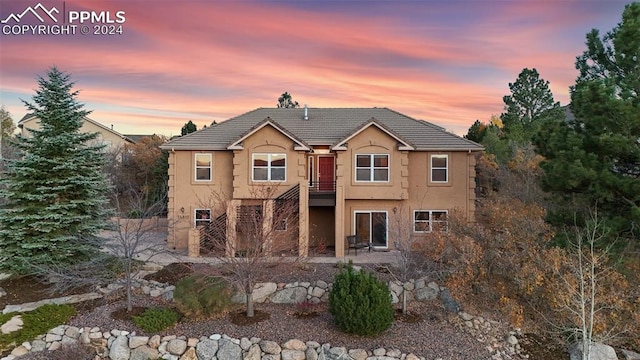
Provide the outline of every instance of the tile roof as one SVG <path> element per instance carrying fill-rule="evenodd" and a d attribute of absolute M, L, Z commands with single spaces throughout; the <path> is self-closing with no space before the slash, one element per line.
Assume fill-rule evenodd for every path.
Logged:
<path fill-rule="evenodd" d="M 181 137 L 172 139 L 160 147 L 169 150 L 226 150 L 228 146 L 236 142 L 267 118 L 287 131 L 289 135 L 311 146 L 324 145 L 334 146 L 360 129 L 367 123 L 373 121 L 418 150 L 438 150 L 449 151 L 462 150 L 479 151 L 483 149 L 481 145 L 448 132 L 440 127 L 428 122 L 415 119 L 387 108 L 308 108 L 308 120 L 303 120 L 305 108 L 259 108 L 220 123 Z"/>
<path fill-rule="evenodd" d="M 122 134 L 128 139 L 132 141 L 130 142 L 137 143 L 146 137 L 152 137 L 156 135 L 154 134 Z"/>

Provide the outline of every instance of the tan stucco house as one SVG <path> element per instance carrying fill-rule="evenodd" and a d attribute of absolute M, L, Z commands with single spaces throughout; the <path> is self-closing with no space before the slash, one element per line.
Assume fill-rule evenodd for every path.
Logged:
<path fill-rule="evenodd" d="M 80 130 L 83 133 L 98 133 L 98 136 L 96 140 L 99 144 L 106 146 L 106 149 L 122 149 L 126 143 L 134 143 L 131 139 L 108 127 L 103 125 L 98 122 L 87 117 L 83 117 L 83 124 Z M 40 121 L 34 114 L 27 114 L 19 121 L 17 125 L 21 132 L 22 136 L 27 137 L 31 136 L 29 130 L 40 130 Z"/>
<path fill-rule="evenodd" d="M 475 209 L 475 157 L 483 148 L 478 144 L 450 133 L 431 123 L 415 119 L 387 108 L 259 108 L 196 132 L 167 142 L 161 148 L 169 151 L 169 184 L 168 219 L 170 224 L 168 246 L 178 249 L 189 248 L 189 253 L 197 255 L 198 235 L 197 225 L 227 215 L 200 201 L 213 192 L 226 195 L 233 206 L 226 212 L 236 212 L 245 204 L 255 204 L 250 189 L 267 184 L 275 188 L 274 197 L 293 196 L 299 205 L 299 215 L 296 219 L 299 255 L 307 256 L 310 244 L 322 242 L 329 247 L 335 247 L 335 256 L 343 257 L 347 249 L 346 236 L 355 235 L 379 249 L 391 249 L 395 244 L 389 233 L 390 218 L 401 208 L 411 231 L 417 234 L 446 229 L 448 214 L 455 209 L 473 222 Z M 227 221 L 227 234 L 235 230 L 233 218 Z M 271 211 L 273 206 L 263 206 L 260 211 Z"/>

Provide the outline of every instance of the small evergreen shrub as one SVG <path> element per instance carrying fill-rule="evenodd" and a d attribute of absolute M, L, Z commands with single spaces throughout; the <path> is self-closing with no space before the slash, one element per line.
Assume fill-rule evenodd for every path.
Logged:
<path fill-rule="evenodd" d="M 233 294 L 232 288 L 221 278 L 199 275 L 193 275 L 182 279 L 177 283 L 174 292 L 174 299 L 180 312 L 188 317 L 195 318 L 207 318 L 219 316 L 226 314 L 231 304 L 231 298 Z"/>
<path fill-rule="evenodd" d="M 175 324 L 179 319 L 179 315 L 174 309 L 159 307 L 157 308 L 148 308 L 139 316 L 133 316 L 132 319 L 135 324 L 145 331 L 151 333 L 159 332 Z"/>
<path fill-rule="evenodd" d="M 19 345 L 26 341 L 30 341 L 39 335 L 45 334 L 51 329 L 57 326 L 68 322 L 71 317 L 75 315 L 76 311 L 74 307 L 68 304 L 62 305 L 46 304 L 32 311 L 20 314 L 23 321 L 23 326 L 20 330 L 6 334 L 0 334 L 0 353 L 11 346 Z M 3 323 L 7 321 L 18 313 L 11 313 L 3 316 L 2 319 Z"/>
<path fill-rule="evenodd" d="M 362 271 L 355 271 L 350 264 L 335 277 L 333 287 L 329 295 L 329 309 L 338 328 L 347 333 L 370 336 L 376 335 L 389 328 L 393 321 L 394 313 L 391 294 L 386 284 L 376 278 L 373 274 Z"/>

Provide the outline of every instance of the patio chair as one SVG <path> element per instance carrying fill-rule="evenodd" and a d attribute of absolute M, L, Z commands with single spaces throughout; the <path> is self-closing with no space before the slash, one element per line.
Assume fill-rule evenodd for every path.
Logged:
<path fill-rule="evenodd" d="M 371 252 L 372 244 L 369 242 L 364 242 L 362 238 L 360 236 L 354 235 L 348 235 L 346 238 L 348 246 L 347 253 L 348 256 L 350 252 L 350 249 L 354 249 L 355 255 L 356 257 L 357 255 L 357 249 L 368 248 L 368 251 Z"/>

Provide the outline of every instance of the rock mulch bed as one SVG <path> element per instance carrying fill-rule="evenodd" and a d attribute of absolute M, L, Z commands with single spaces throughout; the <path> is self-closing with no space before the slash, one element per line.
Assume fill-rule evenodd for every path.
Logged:
<path fill-rule="evenodd" d="M 294 304 L 306 300 L 316 304 L 325 302 L 332 283 L 320 280 L 311 282 L 275 283 L 260 283 L 253 296 L 275 318 L 252 327 L 234 327 L 223 319 L 193 323 L 185 322 L 167 331 L 182 335 L 162 334 L 146 334 L 131 328 L 132 324 L 118 323 L 106 319 L 113 307 L 103 306 L 72 320 L 71 325 L 62 325 L 33 341 L 18 346 L 6 360 L 28 353 L 27 359 L 39 359 L 39 351 L 57 349 L 66 344 L 79 343 L 92 346 L 101 354 L 112 359 L 133 360 L 152 358 L 157 355 L 164 359 L 186 360 L 193 359 L 213 359 L 203 352 L 221 359 L 338 359 L 425 359 L 462 359 L 526 359 L 518 343 L 519 331 L 505 332 L 505 325 L 461 312 L 457 316 L 447 315 L 441 307 L 439 315 L 431 315 L 432 319 L 414 325 L 397 320 L 389 331 L 375 339 L 361 338 L 339 333 L 333 326 L 330 316 L 326 311 L 319 318 L 296 321 L 290 316 L 291 306 L 277 304 Z M 433 282 L 418 278 L 404 284 L 394 281 L 388 281 L 394 303 L 399 301 L 404 288 L 413 308 L 425 312 L 420 303 L 438 304 L 430 300 L 441 298 L 448 311 L 458 311 L 458 305 L 446 304 L 453 301 L 447 291 Z M 138 279 L 135 284 L 138 293 L 156 303 L 170 303 L 175 287 L 151 280 Z M 107 295 L 121 288 L 121 282 L 99 289 L 98 293 Z M 203 336 L 210 329 L 220 329 L 229 335 L 217 334 Z M 281 352 L 265 351 L 266 344 L 275 344 Z M 239 294 L 234 298 L 240 302 L 245 299 Z M 241 337 L 253 333 L 253 338 Z M 383 342 L 392 349 L 386 350 Z M 94 328 L 84 327 L 90 323 Z M 322 344 L 313 340 L 321 340 Z"/>

